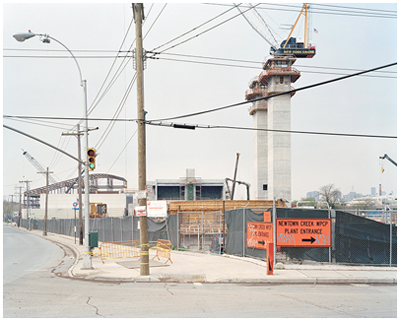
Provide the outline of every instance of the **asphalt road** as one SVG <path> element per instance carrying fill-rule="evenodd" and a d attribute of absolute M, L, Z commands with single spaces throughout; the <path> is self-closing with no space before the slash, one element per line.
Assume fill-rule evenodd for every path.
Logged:
<path fill-rule="evenodd" d="M 4 269 L 3 280 L 3 317 L 150 317 L 154 318 L 171 317 L 223 317 L 227 318 L 236 317 L 330 317 L 334 318 L 365 317 L 397 317 L 397 286 L 341 285 L 292 285 L 252 286 L 236 284 L 225 285 L 213 284 L 121 283 L 104 283 L 84 281 L 57 276 L 65 276 L 70 260 L 70 253 L 39 237 L 5 226 L 3 230 Z M 24 266 L 29 263 L 29 268 Z"/>

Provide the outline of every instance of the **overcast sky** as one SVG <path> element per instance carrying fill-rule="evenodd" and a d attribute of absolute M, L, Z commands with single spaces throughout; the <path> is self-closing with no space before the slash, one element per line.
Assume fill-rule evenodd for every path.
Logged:
<path fill-rule="evenodd" d="M 135 75 L 132 60 L 114 59 L 119 49 L 129 51 L 136 36 L 130 3 L 120 4 L 34 4 L 23 4 L 3 4 L 3 115 L 24 116 L 83 117 L 83 95 L 77 66 L 62 46 L 55 42 L 44 44 L 36 37 L 22 43 L 15 41 L 13 34 L 30 30 L 35 33 L 46 33 L 64 43 L 77 57 L 83 76 L 87 81 L 90 118 L 112 118 L 121 108 L 118 119 L 136 119 L 136 82 L 130 91 L 130 84 Z M 144 41 L 144 50 L 151 51 L 160 45 L 158 59 L 148 59 L 145 74 L 145 108 L 149 120 L 181 115 L 242 102 L 250 80 L 260 74 L 262 61 L 269 55 L 270 45 L 254 31 L 241 15 L 207 32 L 199 34 L 240 13 L 235 9 L 170 43 L 166 43 L 228 10 L 232 4 L 155 4 L 145 3 L 144 35 L 152 27 Z M 324 4 L 311 6 L 311 41 L 316 47 L 316 56 L 311 59 L 298 59 L 295 66 L 303 75 L 293 86 L 298 88 L 357 72 L 397 62 L 397 7 L 396 3 L 382 4 Z M 397 161 L 397 139 L 297 134 L 292 134 L 292 198 L 297 200 L 327 184 L 333 183 L 344 194 L 354 191 L 367 195 L 381 184 L 384 191 L 397 195 L 397 169 L 390 162 L 378 160 L 385 153 Z M 299 92 L 292 99 L 292 130 L 352 134 L 397 136 L 397 67 L 390 67 L 361 77 L 357 77 Z M 147 126 L 147 180 L 185 177 L 187 168 L 194 168 L 196 176 L 205 179 L 233 178 L 236 154 L 240 153 L 237 179 L 253 185 L 253 131 L 226 129 L 197 129 L 193 131 L 167 127 Z M 44 168 L 49 167 L 57 181 L 77 177 L 77 166 L 75 161 L 31 139 L 3 128 L 3 195 L 17 194 L 15 187 L 21 180 L 29 180 L 32 189 L 45 185 L 45 179 L 22 154 L 22 149 L 28 151 Z M 136 123 L 118 121 L 110 130 L 108 121 L 89 120 L 89 128 L 100 127 L 89 134 L 89 145 L 98 149 L 96 173 L 109 173 L 127 178 L 129 189 L 136 189 L 138 184 Z M 44 123 L 34 119 L 3 118 L 4 124 L 34 136 L 77 156 L 77 139 L 72 136 L 61 136 L 77 124 L 76 120 L 54 119 Z M 293 25 L 301 8 L 301 3 L 286 5 L 282 6 L 261 4 L 257 8 L 280 43 L 289 34 L 288 25 Z M 252 120 L 246 105 L 173 121 L 179 123 L 252 127 Z M 293 35 L 303 39 L 303 26 L 298 26 Z M 237 189 L 239 199 L 246 196 L 244 185 Z M 266 28 L 258 21 L 258 27 L 265 32 Z M 200 34 L 185 43 L 180 42 Z M 219 60 L 199 57 L 224 58 Z"/>

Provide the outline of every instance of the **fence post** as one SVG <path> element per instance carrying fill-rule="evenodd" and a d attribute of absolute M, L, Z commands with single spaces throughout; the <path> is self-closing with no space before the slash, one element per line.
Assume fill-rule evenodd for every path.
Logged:
<path fill-rule="evenodd" d="M 273 265 L 276 265 L 276 207 L 275 196 L 273 199 L 273 211 L 272 215 L 273 225 L 273 238 L 275 238 L 273 242 L 274 246 L 273 245 L 274 252 L 273 250 L 274 254 Z"/>
<path fill-rule="evenodd" d="M 223 240 L 223 237 L 219 237 L 221 236 L 222 226 L 222 213 L 220 210 L 219 217 L 220 220 L 219 225 L 219 230 L 218 239 L 219 249 L 219 253 L 217 254 L 221 254 L 221 250 L 222 244 L 221 240 Z"/>
<path fill-rule="evenodd" d="M 332 245 L 331 249 L 332 259 L 332 263 L 336 263 L 336 255 L 335 238 L 335 232 L 336 216 L 336 212 L 333 208 L 333 210 L 331 210 L 331 214 L 330 216 L 332 225 L 332 229 L 331 233 L 332 233 L 331 239 Z"/>
<path fill-rule="evenodd" d="M 243 245 L 242 250 L 242 256 L 245 257 L 245 208 L 243 208 L 243 225 L 242 223 L 243 228 L 242 231 L 243 229 L 242 241 Z"/>
<path fill-rule="evenodd" d="M 122 221 L 123 217 L 121 217 L 120 220 L 120 225 L 121 237 L 121 241 L 123 241 L 122 225 Z"/>
<path fill-rule="evenodd" d="M 205 234 L 204 236 L 205 231 L 204 227 L 206 216 L 205 218 L 205 213 L 203 210 L 202 215 L 202 229 L 201 250 L 204 251 L 204 238 Z"/>
<path fill-rule="evenodd" d="M 172 240 L 170 239 L 169 228 L 168 222 L 169 218 L 168 215 L 165 221 L 166 224 L 167 238 L 170 242 L 171 240 L 171 244 L 172 244 Z"/>
<path fill-rule="evenodd" d="M 179 249 L 179 231 L 180 227 L 179 218 L 179 209 L 177 212 L 177 249 Z"/>
<path fill-rule="evenodd" d="M 331 264 L 332 260 L 332 251 L 330 246 L 329 248 L 329 264 Z M 331 209 L 332 208 L 328 207 L 328 219 L 331 219 Z"/>
<path fill-rule="evenodd" d="M 392 263 L 392 210 L 388 211 L 390 212 L 390 258 L 389 267 L 391 267 Z"/>
<path fill-rule="evenodd" d="M 114 242 L 114 240 L 113 233 L 114 235 L 113 230 L 113 220 L 114 219 L 110 218 L 111 224 L 111 241 Z"/>

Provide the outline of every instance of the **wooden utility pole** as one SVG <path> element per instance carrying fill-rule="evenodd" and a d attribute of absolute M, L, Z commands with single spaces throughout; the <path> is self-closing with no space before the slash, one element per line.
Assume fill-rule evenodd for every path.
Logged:
<path fill-rule="evenodd" d="M 33 182 L 31 181 L 25 180 L 27 181 L 18 181 L 21 183 L 26 183 L 27 202 L 26 208 L 27 212 L 27 219 L 26 228 L 29 229 L 29 209 L 30 203 L 29 186 L 29 182 Z"/>
<path fill-rule="evenodd" d="M 143 4 L 139 3 L 133 4 L 133 13 L 135 21 L 136 31 L 136 51 L 137 85 L 137 106 L 138 140 L 138 184 L 139 191 L 144 191 L 146 184 L 146 154 L 145 125 L 144 96 L 143 69 L 143 47 L 142 26 L 142 22 L 144 18 L 144 13 Z M 148 229 L 147 216 L 140 216 L 140 232 L 141 254 L 140 276 L 145 276 L 150 274 L 149 269 L 149 254 Z M 139 199 L 139 206 L 146 206 L 148 200 L 146 199 Z"/>
<path fill-rule="evenodd" d="M 19 188 L 19 210 L 18 219 L 17 226 L 20 227 L 20 221 L 22 213 L 21 206 L 22 206 L 21 202 L 22 204 L 21 199 L 22 199 L 21 196 L 21 191 L 22 187 L 20 186 L 15 187 L 18 188 Z"/>
<path fill-rule="evenodd" d="M 44 224 L 43 236 L 47 236 L 47 227 L 48 209 L 48 189 L 49 177 L 49 173 L 53 173 L 54 172 L 49 172 L 49 168 L 47 166 L 46 172 L 37 172 L 41 174 L 46 174 L 46 196 L 45 207 Z"/>

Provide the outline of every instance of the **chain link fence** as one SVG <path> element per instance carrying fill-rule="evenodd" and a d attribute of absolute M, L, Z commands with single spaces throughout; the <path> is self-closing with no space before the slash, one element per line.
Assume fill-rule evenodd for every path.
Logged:
<path fill-rule="evenodd" d="M 90 232 L 98 232 L 98 240 L 101 242 L 140 240 L 140 231 L 139 218 L 132 216 L 118 218 L 112 217 L 90 219 L 89 224 Z M 160 222 L 148 218 L 148 231 L 149 241 L 156 241 L 159 239 L 163 239 L 170 240 L 173 245 L 177 245 L 176 236 L 176 216 L 169 216 L 168 218 Z M 47 219 L 47 232 L 66 235 L 75 237 L 75 230 L 76 232 L 76 237 L 79 238 L 79 220 L 69 219 L 53 219 Z M 29 229 L 44 230 L 44 219 L 31 219 L 27 225 L 27 219 L 21 219 L 21 227 L 25 228 L 29 226 Z M 84 226 L 84 219 L 82 225 L 83 231 L 83 235 L 85 235 Z"/>
<path fill-rule="evenodd" d="M 221 211 L 211 212 L 184 212 L 178 211 L 177 216 L 179 224 L 177 232 L 179 242 L 177 248 L 187 249 L 195 251 L 208 252 L 221 253 L 223 249 L 224 223 L 223 215 Z"/>
<path fill-rule="evenodd" d="M 397 211 L 383 211 L 379 213 L 382 223 L 375 217 L 366 218 L 363 212 L 351 213 L 339 211 L 283 208 L 244 208 L 227 211 L 224 215 L 221 211 L 213 212 L 179 212 L 175 215 L 169 215 L 167 219 L 161 220 L 155 220 L 148 218 L 149 241 L 156 241 L 160 239 L 170 240 L 173 246 L 177 248 L 210 253 L 227 254 L 265 259 L 266 255 L 266 250 L 248 248 L 246 244 L 247 222 L 264 222 L 264 212 L 270 211 L 277 218 L 332 218 L 332 247 L 276 247 L 275 261 L 283 261 L 299 262 L 308 261 L 332 263 L 384 265 L 397 266 L 397 225 Z M 136 240 L 140 239 L 139 217 L 128 216 L 119 218 L 113 217 L 90 219 L 90 232 L 98 231 L 98 238 L 100 242 L 110 242 Z M 75 236 L 79 239 L 78 232 L 78 219 L 47 219 L 47 232 Z M 19 227 L 33 229 L 44 230 L 44 220 L 34 219 L 29 220 L 21 219 Z"/>
<path fill-rule="evenodd" d="M 284 261 L 299 262 L 308 261 L 332 263 L 397 266 L 397 227 L 393 224 L 386 224 L 371 219 L 340 211 L 282 208 L 275 208 L 276 218 L 332 218 L 332 247 L 276 247 L 275 261 Z M 274 212 L 274 208 L 262 209 L 237 209 L 226 212 L 227 234 L 226 240 L 225 253 L 265 259 L 267 251 L 258 249 L 248 248 L 246 244 L 246 230 L 247 222 L 264 222 L 264 211 Z M 393 222 L 393 216 L 397 216 L 397 212 L 388 212 L 388 222 Z"/>

